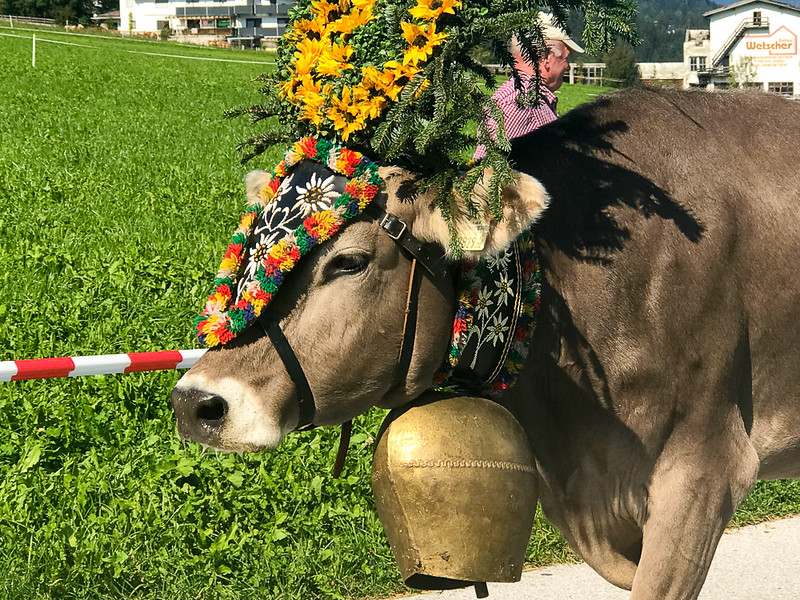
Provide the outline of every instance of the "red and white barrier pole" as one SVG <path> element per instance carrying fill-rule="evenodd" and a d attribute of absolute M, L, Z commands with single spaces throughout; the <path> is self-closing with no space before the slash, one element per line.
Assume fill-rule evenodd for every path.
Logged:
<path fill-rule="evenodd" d="M 10 361 L 0 361 L 0 382 L 91 375 L 111 374 L 161 370 L 188 369 L 208 350 L 205 349 L 195 349 L 191 350 L 182 350 L 71 357 L 55 358 L 29 359 Z"/>

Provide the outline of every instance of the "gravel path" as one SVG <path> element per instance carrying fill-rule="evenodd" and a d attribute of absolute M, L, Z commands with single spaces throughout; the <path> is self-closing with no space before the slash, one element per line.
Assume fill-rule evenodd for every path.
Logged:
<path fill-rule="evenodd" d="M 699 600 L 800 600 L 800 516 L 792 518 L 731 530 L 724 535 L 718 549 Z M 627 600 L 631 594 L 608 583 L 585 564 L 556 566 L 524 572 L 521 582 L 513 584 L 489 584 L 489 600 Z M 403 600 L 474 600 L 477 596 L 472 588 L 457 591 L 435 592 L 407 597 Z"/>

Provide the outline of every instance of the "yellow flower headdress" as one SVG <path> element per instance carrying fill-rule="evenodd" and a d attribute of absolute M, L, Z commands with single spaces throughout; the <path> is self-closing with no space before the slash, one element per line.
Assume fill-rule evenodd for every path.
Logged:
<path fill-rule="evenodd" d="M 295 19 L 286 35 L 294 49 L 285 68 L 285 77 L 279 88 L 281 99 L 299 109 L 298 117 L 321 133 L 328 127 L 336 137 L 347 143 L 353 134 L 366 128 L 370 122 L 379 118 L 392 102 L 396 101 L 405 84 L 422 71 L 422 66 L 449 35 L 437 30 L 437 23 L 443 15 L 454 15 L 462 6 L 461 0 L 419 0 L 399 22 L 403 44 L 394 47 L 383 54 L 395 59 L 381 62 L 379 53 L 364 52 L 364 44 L 374 31 L 369 25 L 377 22 L 387 3 L 379 0 L 345 0 L 334 4 L 324 0 L 312 0 L 306 8 L 307 16 Z M 349 61 L 355 54 L 361 60 L 355 65 Z"/>
<path fill-rule="evenodd" d="M 298 0 L 285 35 L 280 39 L 277 72 L 263 77 L 266 103 L 230 114 L 248 114 L 257 122 L 277 115 L 277 121 L 267 119 L 268 129 L 244 144 L 252 149 L 249 158 L 278 143 L 283 145 L 309 135 L 347 146 L 383 163 L 401 162 L 426 176 L 428 184 L 440 191 L 436 202 L 447 216 L 455 182 L 465 198 L 488 166 L 491 170 L 489 205 L 498 219 L 502 217 L 499 194 L 500 184 L 512 181 L 507 156 L 510 146 L 501 133 L 496 140 L 475 124 L 489 116 L 502 124 L 502 114 L 490 98 L 496 83 L 492 73 L 470 55 L 478 46 L 491 47 L 497 60 L 508 65 L 519 82 L 507 44 L 512 35 L 516 35 L 528 59 L 532 61 L 546 51 L 539 18 L 541 3 L 523 0 Z M 568 7 L 583 6 L 587 24 L 583 40 L 589 52 L 597 52 L 618 37 L 636 39 L 632 24 L 635 13 L 634 0 L 550 0 L 547 4 L 554 23 L 565 27 Z M 487 147 L 483 163 L 459 178 L 477 143 Z"/>

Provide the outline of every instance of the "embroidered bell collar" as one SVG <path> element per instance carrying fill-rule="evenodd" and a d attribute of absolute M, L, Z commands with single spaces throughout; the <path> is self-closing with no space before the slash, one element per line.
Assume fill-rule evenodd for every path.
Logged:
<path fill-rule="evenodd" d="M 540 305 L 541 275 L 531 231 L 526 231 L 508 249 L 497 255 L 483 260 L 462 260 L 459 266 L 457 285 L 458 301 L 448 356 L 434 377 L 434 389 L 448 390 L 488 396 L 496 396 L 513 385 L 528 353 L 530 341 L 536 325 L 536 315 Z"/>

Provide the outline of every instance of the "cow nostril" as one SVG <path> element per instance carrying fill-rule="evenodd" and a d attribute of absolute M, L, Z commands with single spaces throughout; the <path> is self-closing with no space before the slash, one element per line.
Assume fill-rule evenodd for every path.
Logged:
<path fill-rule="evenodd" d="M 221 396 L 211 396 L 203 400 L 198 404 L 196 414 L 198 420 L 202 422 L 219 422 L 227 415 L 228 409 L 227 403 Z"/>

